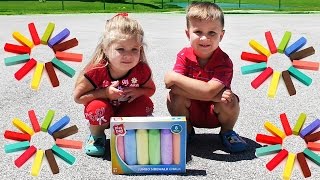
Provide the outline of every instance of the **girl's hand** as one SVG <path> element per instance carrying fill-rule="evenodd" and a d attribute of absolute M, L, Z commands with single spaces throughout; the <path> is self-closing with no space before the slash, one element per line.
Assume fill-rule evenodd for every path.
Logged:
<path fill-rule="evenodd" d="M 126 99 L 126 98 L 128 99 L 128 103 L 132 102 L 134 100 L 144 94 L 143 93 L 143 92 L 141 88 L 130 87 L 126 87 L 124 90 L 124 94 L 125 94 L 124 98 Z"/>
<path fill-rule="evenodd" d="M 108 99 L 113 100 L 119 99 L 120 97 L 124 95 L 124 92 L 121 90 L 117 89 L 118 84 L 119 86 L 119 81 L 116 81 L 112 82 L 112 84 L 106 88 L 106 95 Z"/>
<path fill-rule="evenodd" d="M 229 103 L 233 101 L 234 94 L 233 93 L 230 89 L 226 89 L 222 94 L 221 98 L 221 102 L 225 103 Z"/>

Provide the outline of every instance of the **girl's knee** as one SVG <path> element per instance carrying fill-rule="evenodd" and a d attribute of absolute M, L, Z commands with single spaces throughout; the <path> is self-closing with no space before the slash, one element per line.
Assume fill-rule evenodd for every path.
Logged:
<path fill-rule="evenodd" d="M 113 108 L 110 103 L 105 100 L 102 100 L 98 99 L 90 102 L 85 106 L 84 113 L 86 119 L 89 120 L 90 124 L 93 125 L 100 125 L 109 124 L 110 120 L 110 116 L 111 117 L 114 115 Z"/>

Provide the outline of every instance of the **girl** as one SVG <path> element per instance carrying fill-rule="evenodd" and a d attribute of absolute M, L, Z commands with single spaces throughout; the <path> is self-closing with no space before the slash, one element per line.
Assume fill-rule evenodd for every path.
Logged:
<path fill-rule="evenodd" d="M 85 117 L 90 123 L 90 135 L 86 143 L 85 150 L 86 154 L 94 156 L 101 156 L 104 154 L 106 141 L 104 130 L 109 127 L 110 117 L 115 116 L 147 116 L 152 114 L 153 110 L 153 104 L 150 98 L 155 93 L 155 85 L 152 79 L 151 70 L 147 63 L 143 47 L 144 30 L 136 20 L 130 19 L 126 14 L 119 14 L 107 21 L 102 39 L 98 45 L 95 51 L 92 59 L 80 74 L 77 80 L 74 92 L 74 99 L 76 103 L 85 105 L 84 111 Z"/>

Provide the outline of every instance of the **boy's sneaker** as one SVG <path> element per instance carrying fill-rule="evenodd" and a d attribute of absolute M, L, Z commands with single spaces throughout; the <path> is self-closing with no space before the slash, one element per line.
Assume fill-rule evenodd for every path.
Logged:
<path fill-rule="evenodd" d="M 222 142 L 225 147 L 226 147 L 228 151 L 234 153 L 241 152 L 247 149 L 247 144 L 235 131 L 231 130 L 230 130 L 226 132 L 221 134 L 221 133 L 219 134 Z"/>
<path fill-rule="evenodd" d="M 88 138 L 88 139 L 85 146 L 85 152 L 87 155 L 94 156 L 103 156 L 105 152 L 106 138 L 105 136 L 96 136 L 90 135 Z"/>

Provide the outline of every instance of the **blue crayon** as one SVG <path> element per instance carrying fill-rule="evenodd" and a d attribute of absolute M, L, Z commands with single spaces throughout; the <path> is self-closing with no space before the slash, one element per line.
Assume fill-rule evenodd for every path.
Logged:
<path fill-rule="evenodd" d="M 135 130 L 126 130 L 126 133 L 124 137 L 125 155 L 125 162 L 129 165 L 133 165 L 137 164 L 137 148 L 136 139 Z"/>
<path fill-rule="evenodd" d="M 62 118 L 53 125 L 48 129 L 48 133 L 51 135 L 55 132 L 59 131 L 61 129 L 65 126 L 70 122 L 70 118 L 67 116 L 65 116 Z"/>
<path fill-rule="evenodd" d="M 290 54 L 291 54 L 297 51 L 306 44 L 307 41 L 306 38 L 302 37 L 299 39 L 291 45 L 285 49 L 285 53 L 289 58 Z"/>
<path fill-rule="evenodd" d="M 162 164 L 172 164 L 173 162 L 173 151 L 172 138 L 172 134 L 170 130 L 171 129 L 162 129 L 161 132 L 161 160 Z"/>
<path fill-rule="evenodd" d="M 54 45 L 59 43 L 69 36 L 70 35 L 70 31 L 66 28 L 63 30 L 54 37 L 49 40 L 48 42 L 48 46 L 52 48 Z"/>
<path fill-rule="evenodd" d="M 309 125 L 302 130 L 300 132 L 300 137 L 304 138 L 305 136 L 310 134 L 320 127 L 320 120 L 318 119 L 317 119 L 314 121 Z"/>

